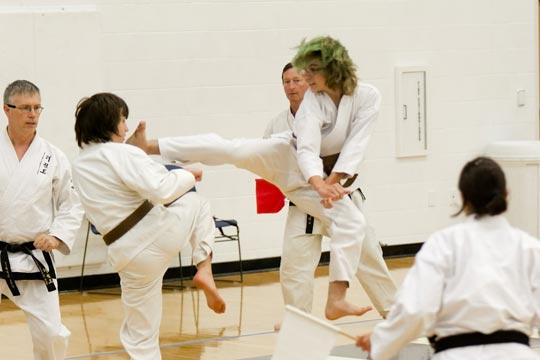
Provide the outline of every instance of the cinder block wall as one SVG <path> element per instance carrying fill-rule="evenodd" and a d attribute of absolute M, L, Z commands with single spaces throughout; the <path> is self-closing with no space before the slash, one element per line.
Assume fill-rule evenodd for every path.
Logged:
<path fill-rule="evenodd" d="M 340 39 L 347 47 L 357 65 L 360 78 L 379 87 L 383 97 L 382 109 L 361 172 L 368 201 L 369 217 L 382 243 L 391 245 L 422 242 L 432 231 L 453 221 L 449 216 L 457 208 L 452 204 L 458 172 L 466 160 L 482 152 L 486 144 L 497 140 L 538 139 L 538 14 L 536 1 L 477 0 L 473 1 L 411 0 L 274 1 L 216 0 L 197 1 L 171 0 L 18 1 L 4 0 L 0 6 L 0 29 L 3 35 L 3 50 L 0 59 L 0 88 L 18 77 L 33 80 L 41 87 L 44 108 L 38 132 L 62 148 L 72 159 L 77 153 L 73 131 L 73 113 L 78 99 L 100 91 L 115 92 L 126 99 L 131 108 L 129 124 L 133 130 L 139 119 L 146 119 L 151 137 L 213 131 L 228 137 L 259 137 L 272 117 L 287 106 L 280 83 L 280 69 L 294 54 L 294 48 L 304 38 L 327 34 Z M 206 168 L 205 179 L 197 189 L 211 200 L 216 216 L 236 219 L 240 222 L 244 258 L 255 259 L 280 255 L 285 214 L 255 215 L 254 175 L 228 166 Z M 427 108 L 428 150 L 427 157 L 396 158 L 395 92 L 394 69 L 400 66 L 424 66 L 427 70 Z M 88 272 L 101 273 L 110 271 L 105 262 L 105 250 L 99 238 L 91 238 Z M 59 260 L 63 276 L 76 275 L 79 270 L 86 227 L 82 227 L 74 254 Z M 216 248 L 216 262 L 236 260 L 234 246 Z M 525 89 L 526 106 L 516 106 L 517 89 Z"/>

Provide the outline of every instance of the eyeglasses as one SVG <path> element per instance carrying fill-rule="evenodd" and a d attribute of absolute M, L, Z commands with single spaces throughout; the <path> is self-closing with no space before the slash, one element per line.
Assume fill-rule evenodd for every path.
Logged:
<path fill-rule="evenodd" d="M 17 109 L 22 111 L 26 113 L 30 113 L 33 111 L 38 114 L 40 114 L 43 110 L 44 108 L 39 105 L 38 106 L 24 105 L 18 107 L 14 105 L 10 104 L 5 104 L 10 108 Z"/>
<path fill-rule="evenodd" d="M 311 66 L 307 68 L 306 68 L 301 71 L 302 74 L 313 75 L 321 71 L 323 67 Z"/>

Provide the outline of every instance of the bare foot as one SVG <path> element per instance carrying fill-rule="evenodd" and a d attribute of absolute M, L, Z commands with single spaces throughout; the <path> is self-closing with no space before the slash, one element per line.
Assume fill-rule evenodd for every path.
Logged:
<path fill-rule="evenodd" d="M 274 324 L 274 331 L 280 331 L 281 327 L 281 323 L 278 323 Z"/>
<path fill-rule="evenodd" d="M 215 312 L 218 313 L 224 313 L 226 308 L 226 304 L 223 298 L 219 294 L 213 278 L 212 274 L 205 271 L 201 269 L 199 269 L 193 279 L 193 283 L 200 289 L 204 292 L 207 302 L 207 306 Z"/>
<path fill-rule="evenodd" d="M 362 307 L 353 305 L 344 300 L 338 300 L 340 301 L 327 302 L 325 310 L 325 315 L 327 319 L 331 320 L 335 320 L 348 315 L 357 316 L 361 316 L 368 312 L 372 310 L 372 306 L 368 306 Z"/>
<path fill-rule="evenodd" d="M 127 139 L 125 143 L 128 144 L 136 146 L 140 148 L 147 153 L 148 153 L 148 146 L 149 148 L 148 142 L 146 136 L 146 123 L 143 119 L 143 121 L 140 121 L 134 133 Z"/>

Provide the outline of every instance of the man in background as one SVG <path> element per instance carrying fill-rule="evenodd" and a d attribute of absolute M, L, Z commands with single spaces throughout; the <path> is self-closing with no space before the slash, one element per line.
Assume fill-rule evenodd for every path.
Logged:
<path fill-rule="evenodd" d="M 280 269 L 280 281 L 284 303 L 288 305 L 292 305 L 307 312 L 311 312 L 313 296 L 314 280 L 314 272 L 319 263 L 321 252 L 321 244 L 323 236 L 320 222 L 295 206 L 293 202 L 289 202 L 289 208 L 284 233 L 283 246 Z M 293 131 L 294 117 L 299 108 L 305 93 L 309 85 L 289 61 L 284 67 L 281 76 L 284 93 L 289 101 L 289 108 L 279 113 L 275 118 L 270 121 L 265 130 L 264 137 L 267 138 L 274 134 L 286 131 Z M 274 328 L 279 329 L 279 323 Z"/>
<path fill-rule="evenodd" d="M 281 78 L 284 92 L 289 102 L 289 108 L 281 112 L 272 120 L 268 124 L 264 134 L 264 138 L 268 138 L 273 134 L 285 131 L 292 131 L 294 118 L 299 108 L 305 93 L 309 86 L 303 77 L 296 70 L 291 63 L 287 63 L 283 68 Z"/>

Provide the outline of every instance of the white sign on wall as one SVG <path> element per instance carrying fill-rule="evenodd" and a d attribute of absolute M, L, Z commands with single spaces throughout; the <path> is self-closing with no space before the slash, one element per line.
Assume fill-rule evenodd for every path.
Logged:
<path fill-rule="evenodd" d="M 402 157 L 423 156 L 427 155 L 428 148 L 427 137 L 426 94 L 426 69 L 422 67 L 397 67 L 395 73 L 396 115 L 396 157 Z"/>

